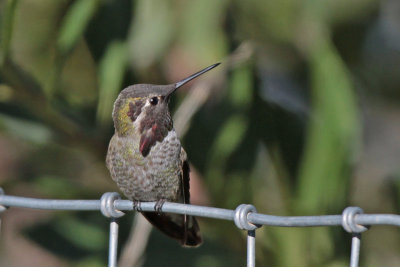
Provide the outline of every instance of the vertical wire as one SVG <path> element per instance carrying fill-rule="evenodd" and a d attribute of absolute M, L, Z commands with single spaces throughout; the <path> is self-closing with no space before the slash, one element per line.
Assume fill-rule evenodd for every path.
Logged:
<path fill-rule="evenodd" d="M 248 231 L 247 242 L 247 267 L 255 267 L 255 230 L 250 230 Z"/>
<path fill-rule="evenodd" d="M 354 233 L 352 236 L 351 254 L 350 263 L 350 267 L 358 267 L 359 262 L 360 248 L 361 238 L 361 234 L 359 233 Z"/>
<path fill-rule="evenodd" d="M 109 251 L 108 266 L 111 267 L 116 267 L 117 265 L 117 257 L 118 237 L 118 232 L 119 226 L 116 218 L 112 218 L 110 222 L 109 244 Z"/>

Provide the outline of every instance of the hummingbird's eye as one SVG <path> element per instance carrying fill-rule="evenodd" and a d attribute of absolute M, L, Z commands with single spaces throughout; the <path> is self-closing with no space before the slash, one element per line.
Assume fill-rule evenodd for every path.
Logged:
<path fill-rule="evenodd" d="M 153 97 L 149 100 L 150 104 L 155 105 L 159 104 L 158 103 L 158 98 L 157 97 Z"/>

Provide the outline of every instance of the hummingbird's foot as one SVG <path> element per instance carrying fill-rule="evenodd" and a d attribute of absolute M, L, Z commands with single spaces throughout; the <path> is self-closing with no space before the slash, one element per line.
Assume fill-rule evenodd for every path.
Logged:
<path fill-rule="evenodd" d="M 142 212 L 143 211 L 141 207 L 141 202 L 136 200 L 134 200 L 133 203 L 133 210 L 135 210 L 139 212 Z"/>
<path fill-rule="evenodd" d="M 157 201 L 154 207 L 154 209 L 159 215 L 162 211 L 162 207 L 166 201 L 165 199 L 161 199 Z"/>

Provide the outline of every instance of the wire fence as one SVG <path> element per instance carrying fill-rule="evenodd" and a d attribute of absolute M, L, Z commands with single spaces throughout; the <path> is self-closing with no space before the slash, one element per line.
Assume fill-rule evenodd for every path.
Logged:
<path fill-rule="evenodd" d="M 234 210 L 184 204 L 165 202 L 162 208 L 162 212 L 182 214 L 218 219 L 229 220 L 233 221 L 238 228 L 243 230 L 247 230 L 247 267 L 255 267 L 255 247 L 256 229 L 264 225 L 286 227 L 307 227 L 330 226 L 342 226 L 347 232 L 351 234 L 352 240 L 350 260 L 350 267 L 354 267 L 358 266 L 360 251 L 361 237 L 361 233 L 367 230 L 370 225 L 390 225 L 400 227 L 400 215 L 388 214 L 364 214 L 362 209 L 358 207 L 346 207 L 341 215 L 305 216 L 276 216 L 257 213 L 256 209 L 253 205 L 245 204 L 241 204 Z M 80 210 L 91 211 L 100 210 L 105 217 L 110 218 L 108 267 L 113 267 L 117 266 L 118 223 L 118 218 L 124 215 L 123 211 L 130 211 L 134 210 L 133 202 L 129 200 L 122 200 L 119 194 L 115 192 L 108 192 L 103 194 L 100 200 L 65 200 L 29 198 L 6 195 L 0 187 L 0 213 L 5 211 L 9 207 L 19 207 L 35 209 L 56 210 Z M 147 211 L 154 212 L 155 208 L 156 202 L 144 202 L 140 204 L 141 211 Z"/>

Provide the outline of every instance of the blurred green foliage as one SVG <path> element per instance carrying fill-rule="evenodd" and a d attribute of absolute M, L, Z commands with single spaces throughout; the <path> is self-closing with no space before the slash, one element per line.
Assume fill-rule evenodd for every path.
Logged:
<path fill-rule="evenodd" d="M 210 64 L 222 61 L 222 65 L 204 78 L 208 92 L 193 98 L 200 107 L 194 114 L 182 140 L 203 190 L 192 189 L 192 198 L 203 199 L 199 204 L 233 209 L 240 203 L 253 203 L 259 212 L 281 215 L 317 215 L 339 213 L 348 205 L 358 205 L 376 212 L 399 212 L 399 169 L 388 168 L 380 173 L 373 170 L 386 165 L 374 157 L 376 149 L 370 150 L 365 141 L 369 120 L 362 115 L 366 108 L 383 107 L 381 123 L 394 124 L 399 107 L 399 81 L 395 70 L 400 66 L 399 47 L 399 23 L 394 14 L 383 12 L 399 5 L 395 1 L 361 0 L 300 1 L 290 0 L 213 1 L 209 0 L 178 1 L 45 0 L 41 1 L 3 0 L 0 4 L 0 152 L 0 160 L 9 164 L 0 165 L 0 181 L 6 192 L 29 196 L 59 198 L 99 198 L 104 191 L 118 191 L 109 176 L 104 163 L 108 142 L 113 132 L 111 114 L 114 101 L 122 88 L 135 83 L 172 83 Z M 107 237 L 107 223 L 100 213 L 54 212 L 41 221 L 34 221 L 23 229 L 25 236 L 60 259 L 63 264 L 75 266 L 98 266 L 106 263 Z M 349 255 L 349 237 L 339 228 L 288 229 L 264 227 L 257 231 L 257 266 L 347 266 Z M 185 250 L 156 232 L 151 235 L 144 266 L 160 266 L 166 263 L 175 266 L 243 266 L 245 257 L 245 235 L 230 222 L 200 219 L 206 243 L 197 250 Z M 365 266 L 384 265 L 399 259 L 396 251 L 400 248 L 398 232 L 390 231 L 367 238 L 362 255 Z M 387 185 L 396 189 L 381 198 L 372 188 L 387 177 L 391 177 Z M 126 241 L 131 222 L 131 214 L 122 219 L 121 244 Z M 173 100 L 170 107 L 174 112 L 185 99 L 187 85 Z M 379 242 L 384 251 L 372 246 L 367 242 Z M 369 140 L 379 140 L 380 133 L 373 132 Z M 388 238 L 393 241 L 390 246 L 381 242 Z M 381 150 L 390 149 L 389 141 Z M 387 103 L 393 103 L 389 113 Z"/>

